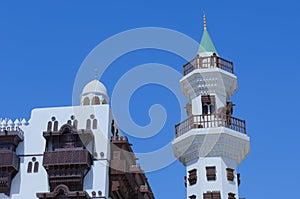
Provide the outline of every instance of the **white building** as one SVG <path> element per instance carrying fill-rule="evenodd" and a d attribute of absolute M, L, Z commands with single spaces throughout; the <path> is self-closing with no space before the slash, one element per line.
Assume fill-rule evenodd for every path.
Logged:
<path fill-rule="evenodd" d="M 93 80 L 85 86 L 80 97 L 81 101 L 80 106 L 45 108 L 33 109 L 29 122 L 16 120 L 1 119 L 0 126 L 0 198 L 19 199 L 45 198 L 50 199 L 76 198 L 80 199 L 95 198 L 111 198 L 115 199 L 132 198 L 154 198 L 153 194 L 144 173 L 136 162 L 136 158 L 126 137 L 120 136 L 108 104 L 109 100 L 105 86 L 97 80 Z"/>
<path fill-rule="evenodd" d="M 184 95 L 188 98 L 189 102 L 186 107 L 187 109 L 188 119 L 175 126 L 176 137 L 173 143 L 174 154 L 183 164 L 186 168 L 186 176 L 187 198 L 192 199 L 238 199 L 239 174 L 237 172 L 237 167 L 250 151 L 250 140 L 246 133 L 246 128 L 245 121 L 232 117 L 233 105 L 229 100 L 233 94 L 237 89 L 237 78 L 234 74 L 233 63 L 224 59 L 219 56 L 209 35 L 206 26 L 206 18 L 204 14 L 204 31 L 198 53 L 195 59 L 183 66 L 184 75 L 180 82 L 181 88 Z"/>

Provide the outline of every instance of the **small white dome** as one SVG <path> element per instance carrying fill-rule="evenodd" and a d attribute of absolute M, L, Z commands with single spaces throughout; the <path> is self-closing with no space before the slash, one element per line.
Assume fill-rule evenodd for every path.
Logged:
<path fill-rule="evenodd" d="M 81 104 L 84 105 L 91 105 L 104 104 L 108 103 L 109 99 L 108 95 L 107 94 L 107 90 L 105 86 L 99 81 L 96 79 L 87 84 L 83 89 L 81 96 Z"/>
<path fill-rule="evenodd" d="M 106 96 L 107 96 L 107 90 L 105 86 L 99 81 L 95 79 L 96 80 L 94 80 L 90 82 L 85 86 L 83 90 L 82 95 L 84 95 L 92 93 L 98 94 L 102 94 Z"/>

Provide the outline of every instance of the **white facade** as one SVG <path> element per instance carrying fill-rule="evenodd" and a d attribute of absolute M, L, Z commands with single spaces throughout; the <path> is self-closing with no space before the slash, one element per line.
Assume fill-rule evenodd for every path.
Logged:
<path fill-rule="evenodd" d="M 83 188 L 91 197 L 93 191 L 98 194 L 100 190 L 103 196 L 108 196 L 109 188 L 109 168 L 110 152 L 111 126 L 113 118 L 112 113 L 108 104 L 108 99 L 104 85 L 102 88 L 94 87 L 93 91 L 88 83 L 90 91 L 86 93 L 87 87 L 83 91 L 82 98 L 88 96 L 96 96 L 100 98 L 100 103 L 96 105 L 88 105 L 74 106 L 66 107 L 44 108 L 40 108 L 32 110 L 31 117 L 27 125 L 24 120 L 22 125 L 17 121 L 15 125 L 19 127 L 23 133 L 24 137 L 23 141 L 19 143 L 15 153 L 20 157 L 20 167 L 18 172 L 12 181 L 10 195 L 9 197 L 1 193 L 0 198 L 19 199 L 30 199 L 37 198 L 36 193 L 49 192 L 48 176 L 46 171 L 43 166 L 43 156 L 46 146 L 46 141 L 42 133 L 47 130 L 48 122 L 52 124 L 52 128 L 54 128 L 54 123 L 58 121 L 58 130 L 63 125 L 69 123 L 73 125 L 76 119 L 77 125 L 77 129 L 86 129 L 90 119 L 90 128 L 94 137 L 93 141 L 84 138 L 84 134 L 81 138 L 87 150 L 93 155 L 94 161 L 89 172 L 85 175 Z M 1 130 L 6 129 L 8 124 L 7 120 L 2 120 L 0 126 Z M 93 80 L 92 84 L 103 85 L 97 80 Z M 32 171 L 28 171 L 30 161 L 32 165 Z M 34 171 L 35 164 L 38 164 L 38 170 Z"/>

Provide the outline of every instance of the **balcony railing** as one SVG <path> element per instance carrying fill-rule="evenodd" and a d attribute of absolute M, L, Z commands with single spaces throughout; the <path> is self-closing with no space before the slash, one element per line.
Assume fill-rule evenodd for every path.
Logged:
<path fill-rule="evenodd" d="M 74 164 L 85 165 L 89 168 L 92 162 L 92 161 L 90 153 L 86 149 L 82 149 L 78 150 L 74 149 L 72 150 L 62 150 L 50 152 L 44 152 L 43 165 L 46 166 L 65 165 L 70 165 Z"/>
<path fill-rule="evenodd" d="M 175 136 L 176 138 L 184 134 L 190 130 L 192 129 L 207 128 L 225 127 L 236 131 L 241 133 L 246 134 L 246 124 L 245 120 L 241 120 L 237 118 L 235 118 L 231 116 L 218 114 L 209 114 L 207 115 L 196 115 L 192 116 L 180 123 L 176 125 L 175 126 Z"/>
<path fill-rule="evenodd" d="M 228 61 L 220 57 L 219 57 L 215 54 L 211 55 L 213 56 L 205 57 L 200 57 L 198 54 L 194 59 L 183 66 L 183 75 L 186 75 L 193 71 L 193 70 L 198 69 L 218 68 L 219 68 L 230 73 L 234 74 L 234 69 L 233 62 Z"/>

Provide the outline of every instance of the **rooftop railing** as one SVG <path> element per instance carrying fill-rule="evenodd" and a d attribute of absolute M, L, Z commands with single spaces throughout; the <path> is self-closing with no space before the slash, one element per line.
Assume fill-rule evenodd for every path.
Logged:
<path fill-rule="evenodd" d="M 215 53 L 211 56 L 205 57 L 201 57 L 198 55 L 191 61 L 184 65 L 183 68 L 183 75 L 186 75 L 193 71 L 193 70 L 198 69 L 218 68 L 219 68 L 230 73 L 234 74 L 234 67 L 233 62 L 228 61 L 220 57 L 218 57 Z"/>
<path fill-rule="evenodd" d="M 225 127 L 236 131 L 241 133 L 246 134 L 246 124 L 245 120 L 241 120 L 228 115 L 214 114 L 208 114 L 206 115 L 196 115 L 192 116 L 187 119 L 176 125 L 175 126 L 175 136 L 176 138 L 184 134 L 190 130 L 193 129 L 208 128 Z"/>

